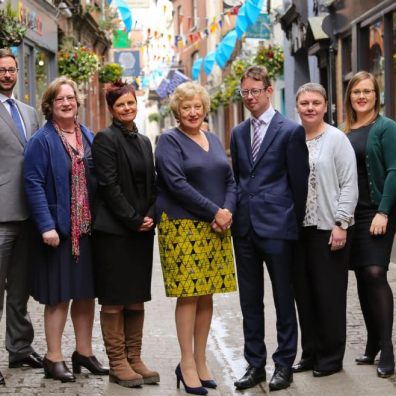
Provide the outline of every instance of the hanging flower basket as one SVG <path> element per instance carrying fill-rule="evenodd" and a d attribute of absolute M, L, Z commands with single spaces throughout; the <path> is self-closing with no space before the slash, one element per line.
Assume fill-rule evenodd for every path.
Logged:
<path fill-rule="evenodd" d="M 272 80 L 278 76 L 283 74 L 284 58 L 284 54 L 283 50 L 280 46 L 276 45 L 262 46 L 258 48 L 256 56 L 254 58 L 253 63 L 266 67 L 269 76 Z"/>
<path fill-rule="evenodd" d="M 84 46 L 78 46 L 74 47 L 64 48 L 58 52 L 58 66 L 60 75 L 65 75 L 69 77 L 79 84 L 88 82 L 99 67 L 98 56 L 91 50 Z"/>
<path fill-rule="evenodd" d="M 21 43 L 25 35 L 27 28 L 18 20 L 17 13 L 12 7 L 9 0 L 6 4 L 5 8 L 0 10 L 0 48 L 4 48 L 8 47 L 17 46 Z"/>
<path fill-rule="evenodd" d="M 102 83 L 109 83 L 114 82 L 121 79 L 123 74 L 123 68 L 121 65 L 114 63 L 108 63 L 104 65 L 99 69 L 99 81 Z"/>

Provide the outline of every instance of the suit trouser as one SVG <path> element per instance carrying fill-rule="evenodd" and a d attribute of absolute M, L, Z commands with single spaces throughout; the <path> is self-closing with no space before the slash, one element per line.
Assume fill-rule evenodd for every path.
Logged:
<path fill-rule="evenodd" d="M 301 331 L 302 358 L 313 360 L 314 370 L 327 371 L 341 368 L 346 346 L 346 310 L 348 275 L 348 261 L 351 236 L 348 230 L 347 245 L 342 249 L 332 252 L 328 243 L 331 231 L 318 230 L 314 227 L 306 227 L 302 230 L 293 268 L 293 277 L 295 293 Z"/>
<path fill-rule="evenodd" d="M 31 345 L 34 335 L 32 324 L 27 309 L 27 304 L 29 297 L 28 244 L 29 246 L 29 226 L 28 221 L 19 221 L 17 222 L 6 222 L 0 223 L 0 320 L 3 313 L 5 289 L 7 290 L 6 303 L 6 348 L 9 353 L 9 358 L 10 362 L 19 360 L 29 355 L 33 352 Z"/>
<path fill-rule="evenodd" d="M 243 317 L 243 327 L 245 343 L 244 350 L 245 359 L 251 366 L 259 368 L 266 366 L 267 352 L 264 340 L 265 331 L 264 308 L 264 274 L 263 261 L 265 261 L 271 280 L 277 319 L 276 323 L 278 347 L 272 356 L 276 366 L 289 367 L 293 364 L 297 350 L 297 325 L 292 286 L 292 257 L 293 241 L 268 239 L 261 238 L 251 229 L 245 237 L 234 237 L 234 243 L 236 258 L 240 300 Z"/>

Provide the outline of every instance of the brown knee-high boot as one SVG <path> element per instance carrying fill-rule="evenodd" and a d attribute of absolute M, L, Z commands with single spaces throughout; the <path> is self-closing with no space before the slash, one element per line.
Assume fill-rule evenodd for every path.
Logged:
<path fill-rule="evenodd" d="M 124 310 L 125 318 L 125 335 L 127 355 L 128 362 L 130 363 L 131 368 L 142 376 L 145 384 L 152 384 L 160 381 L 160 377 L 158 372 L 151 370 L 145 365 L 141 359 L 141 354 L 144 318 L 144 310 Z"/>
<path fill-rule="evenodd" d="M 100 312 L 101 327 L 107 355 L 109 360 L 110 367 L 109 378 L 110 382 L 114 382 L 125 387 L 132 387 L 141 385 L 144 383 L 141 375 L 133 371 L 127 360 L 125 349 L 124 312 L 121 311 L 117 313 L 112 313 Z"/>

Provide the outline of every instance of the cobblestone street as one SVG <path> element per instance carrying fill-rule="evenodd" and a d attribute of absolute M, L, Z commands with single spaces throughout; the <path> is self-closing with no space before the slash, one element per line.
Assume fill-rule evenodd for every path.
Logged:
<path fill-rule="evenodd" d="M 175 300 L 165 298 L 157 247 L 156 246 L 153 285 L 153 300 L 146 305 L 146 319 L 144 337 L 143 354 L 148 365 L 160 372 L 161 380 L 159 385 L 147 385 L 139 389 L 129 389 L 108 383 L 108 378 L 90 375 L 86 371 L 79 375 L 75 383 L 67 384 L 45 378 L 41 369 L 8 369 L 8 356 L 4 348 L 4 317 L 0 327 L 0 369 L 5 377 L 7 386 L 0 389 L 0 394 L 11 395 L 87 395 L 98 396 L 129 395 L 133 396 L 150 395 L 166 396 L 185 395 L 184 389 L 177 390 L 174 370 L 178 362 L 178 347 L 174 319 Z M 376 375 L 375 366 L 357 366 L 354 362 L 355 356 L 364 352 L 365 330 L 357 296 L 354 274 L 350 272 L 348 299 L 348 342 L 343 371 L 330 377 L 316 378 L 309 372 L 294 375 L 294 381 L 291 387 L 284 391 L 277 392 L 277 395 L 319 395 L 323 396 L 346 395 L 379 395 L 383 396 L 396 394 L 396 376 L 386 379 L 379 379 Z M 240 393 L 234 390 L 233 382 L 243 374 L 245 367 L 242 350 L 243 342 L 241 317 L 237 293 L 215 296 L 215 312 L 209 342 L 208 353 L 209 363 L 215 378 L 219 385 L 218 390 L 209 390 L 209 396 L 224 395 L 255 395 L 268 393 L 268 383 Z M 265 298 L 267 323 L 266 330 L 266 340 L 270 357 L 275 348 L 275 318 L 268 274 L 266 273 L 266 294 Z M 34 348 L 41 354 L 45 354 L 45 344 L 43 324 L 42 307 L 35 302 L 30 301 L 30 310 L 35 330 Z M 94 351 L 99 360 L 107 363 L 100 330 L 98 311 L 94 328 Z M 64 336 L 64 354 L 71 369 L 70 357 L 74 349 L 73 329 L 69 320 Z M 396 265 L 392 263 L 389 277 L 394 294 L 396 295 Z M 269 357 L 267 367 L 267 379 L 273 372 L 273 363 Z M 394 342 L 396 345 L 396 331 L 394 331 Z"/>

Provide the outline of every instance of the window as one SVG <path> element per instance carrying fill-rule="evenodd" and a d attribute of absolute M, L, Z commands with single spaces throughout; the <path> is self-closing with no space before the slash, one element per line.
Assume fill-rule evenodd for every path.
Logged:
<path fill-rule="evenodd" d="M 369 42 L 368 65 L 368 69 L 376 78 L 379 84 L 380 89 L 380 93 L 381 113 L 383 113 L 385 100 L 384 99 L 385 75 L 384 47 L 384 22 L 383 18 L 382 18 L 369 25 Z"/>

